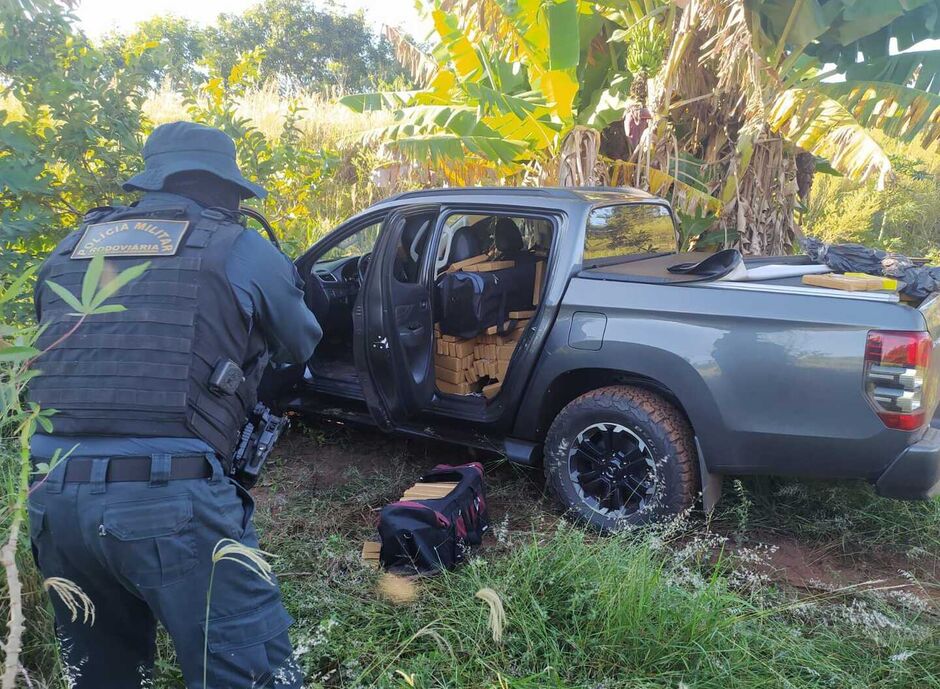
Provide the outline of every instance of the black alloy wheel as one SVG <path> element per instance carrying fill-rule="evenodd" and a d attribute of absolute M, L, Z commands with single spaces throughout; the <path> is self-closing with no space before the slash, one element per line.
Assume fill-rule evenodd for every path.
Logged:
<path fill-rule="evenodd" d="M 610 518 L 625 518 L 638 511 L 648 509 L 655 491 L 657 474 L 655 460 L 650 448 L 638 435 L 622 424 L 610 422 L 594 423 L 578 433 L 569 450 L 568 457 L 568 471 L 572 483 L 583 502 L 592 509 L 605 513 Z"/>
<path fill-rule="evenodd" d="M 698 460 L 692 428 L 682 412 L 657 392 L 629 385 L 616 385 L 589 391 L 569 402 L 556 416 L 545 438 L 543 457 L 547 488 L 555 495 L 568 517 L 603 531 L 615 531 L 628 526 L 648 524 L 670 518 L 692 508 L 698 488 Z"/>

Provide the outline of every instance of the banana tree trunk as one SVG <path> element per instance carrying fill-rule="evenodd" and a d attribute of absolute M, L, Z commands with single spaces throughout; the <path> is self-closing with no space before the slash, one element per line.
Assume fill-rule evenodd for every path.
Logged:
<path fill-rule="evenodd" d="M 801 150 L 796 156 L 795 161 L 797 172 L 798 195 L 804 205 L 808 205 L 809 201 L 816 169 L 816 160 L 814 154 Z"/>
<path fill-rule="evenodd" d="M 559 158 L 558 185 L 566 187 L 593 186 L 606 184 L 608 180 L 608 174 L 605 166 L 599 159 L 599 153 L 601 142 L 601 136 L 598 130 L 582 126 L 576 126 L 568 134 L 563 141 Z"/>
<path fill-rule="evenodd" d="M 738 248 L 746 255 L 771 255 L 790 254 L 799 231 L 794 215 L 798 197 L 797 168 L 795 156 L 780 137 L 772 135 L 755 142 L 753 155 L 745 172 L 740 176 L 734 196 L 725 204 L 718 225 L 726 233 L 725 245 Z"/>

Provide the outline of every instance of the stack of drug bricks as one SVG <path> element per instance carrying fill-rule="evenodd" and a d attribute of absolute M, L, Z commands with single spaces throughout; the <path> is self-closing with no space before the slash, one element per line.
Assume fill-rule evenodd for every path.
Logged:
<path fill-rule="evenodd" d="M 479 393 L 490 399 L 500 391 L 513 352 L 535 310 L 524 311 L 513 311 L 508 314 L 509 321 L 501 328 L 494 326 L 474 338 L 461 338 L 441 334 L 439 326 L 435 325 L 435 373 L 437 388 L 444 393 L 464 395 Z M 446 271 L 482 272 L 500 270 L 514 266 L 514 260 L 497 260 L 491 254 L 482 254 L 450 265 Z M 536 264 L 532 303 L 538 306 L 544 274 L 544 255 Z"/>
<path fill-rule="evenodd" d="M 444 498 L 459 485 L 455 482 L 434 482 L 432 483 L 415 483 L 403 493 L 399 501 L 415 501 Z M 380 556 L 381 542 L 369 540 L 363 542 L 361 557 L 363 561 L 377 568 L 380 566 Z"/>
<path fill-rule="evenodd" d="M 511 357 L 534 312 L 530 311 L 515 311 L 509 313 L 509 321 L 502 327 L 503 333 L 499 333 L 500 328 L 493 326 L 480 335 L 466 339 L 442 334 L 436 327 L 435 332 L 436 351 L 435 358 L 435 374 L 437 387 L 441 392 L 463 395 L 482 392 L 487 398 L 492 398 L 498 393 L 505 378 Z"/>

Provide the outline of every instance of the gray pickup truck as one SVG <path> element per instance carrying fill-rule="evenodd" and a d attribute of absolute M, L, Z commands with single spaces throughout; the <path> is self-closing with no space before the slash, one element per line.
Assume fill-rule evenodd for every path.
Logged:
<path fill-rule="evenodd" d="M 700 492 L 707 508 L 716 501 L 722 475 L 781 475 L 870 481 L 882 496 L 926 500 L 940 491 L 940 431 L 930 425 L 938 402 L 940 303 L 934 296 L 919 304 L 899 301 L 896 291 L 853 292 L 807 286 L 797 276 L 762 280 L 691 280 L 668 267 L 701 259 L 701 255 L 676 253 L 676 223 L 667 201 L 632 189 L 456 188 L 403 193 L 380 202 L 340 225 L 295 261 L 306 282 L 307 302 L 323 323 L 325 338 L 307 367 L 290 372 L 289 392 L 280 396 L 280 407 L 500 452 L 515 463 L 544 466 L 547 484 L 568 511 L 602 529 L 645 522 L 692 507 Z M 479 341 L 511 342 L 511 355 L 477 385 L 441 383 L 441 352 L 455 354 L 439 343 L 440 277 L 467 263 L 466 236 L 487 225 L 516 227 L 522 240 L 517 248 L 541 263 L 530 306 L 511 338 Z M 746 259 L 747 267 L 809 265 L 805 256 Z M 499 260 L 498 237 L 490 235 L 496 245 L 483 248 Z"/>

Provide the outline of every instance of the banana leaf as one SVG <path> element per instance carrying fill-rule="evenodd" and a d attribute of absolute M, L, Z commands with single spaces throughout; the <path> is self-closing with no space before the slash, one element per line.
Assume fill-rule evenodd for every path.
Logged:
<path fill-rule="evenodd" d="M 854 82 L 879 82 L 911 87 L 917 90 L 936 94 L 940 94 L 940 49 L 931 51 L 916 51 L 898 54 L 866 62 L 849 65 L 845 71 L 846 80 Z"/>
<path fill-rule="evenodd" d="M 881 130 L 891 136 L 908 142 L 922 135 L 925 148 L 940 138 L 940 95 L 887 82 L 848 81 L 839 83 L 820 83 L 815 90 L 839 102 L 862 126 Z"/>
<path fill-rule="evenodd" d="M 877 177 L 878 185 L 882 186 L 891 173 L 891 162 L 883 149 L 845 106 L 824 94 L 808 89 L 790 89 L 778 95 L 768 114 L 770 128 L 800 148 L 829 160 L 833 167 L 855 181 L 862 181 L 873 175 Z"/>

